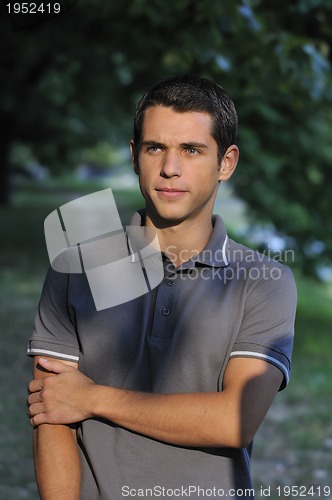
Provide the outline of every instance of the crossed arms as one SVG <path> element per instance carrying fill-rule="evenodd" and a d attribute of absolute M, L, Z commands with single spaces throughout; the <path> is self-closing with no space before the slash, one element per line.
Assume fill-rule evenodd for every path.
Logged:
<path fill-rule="evenodd" d="M 158 440 L 182 446 L 223 447 L 245 447 L 250 443 L 270 406 L 282 382 L 282 372 L 273 365 L 259 359 L 247 358 L 233 358 L 229 362 L 224 375 L 223 391 L 212 393 L 156 394 L 139 392 L 98 385 L 79 371 L 74 363 L 66 363 L 49 358 L 35 357 L 34 379 L 29 385 L 29 396 L 28 401 L 30 422 L 34 427 L 34 450 L 37 481 L 42 500 L 55 500 L 66 497 L 66 500 L 79 500 L 80 466 L 75 434 L 75 423 L 94 417 L 103 418 L 130 430 Z"/>

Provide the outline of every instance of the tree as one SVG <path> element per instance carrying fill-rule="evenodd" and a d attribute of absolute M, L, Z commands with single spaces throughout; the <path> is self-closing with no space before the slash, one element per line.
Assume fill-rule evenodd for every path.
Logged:
<path fill-rule="evenodd" d="M 299 263 L 306 269 L 315 270 L 315 259 L 332 259 L 331 202 L 330 167 L 332 152 L 327 140 L 331 122 L 331 29 L 329 23 L 332 7 L 331 3 L 323 0 L 234 0 L 178 0 L 172 3 L 161 0 L 126 0 L 122 1 L 82 0 L 77 7 L 57 20 L 17 33 L 10 33 L 8 21 L 4 18 L 0 27 L 3 34 L 1 57 L 0 104 L 1 121 L 7 123 L 6 132 L 0 143 L 0 160 L 3 166 L 0 182 L 0 203 L 8 201 L 6 182 L 10 147 L 16 140 L 29 144 L 41 162 L 53 165 L 67 165 L 72 155 L 85 145 L 104 139 L 118 142 L 128 138 L 131 132 L 131 119 L 137 99 L 148 86 L 161 77 L 174 72 L 196 72 L 214 78 L 228 90 L 236 103 L 240 118 L 241 167 L 234 179 L 235 190 L 247 202 L 253 218 L 272 221 L 276 228 L 294 238 Z M 316 241 L 322 242 L 320 255 L 312 252 Z"/>

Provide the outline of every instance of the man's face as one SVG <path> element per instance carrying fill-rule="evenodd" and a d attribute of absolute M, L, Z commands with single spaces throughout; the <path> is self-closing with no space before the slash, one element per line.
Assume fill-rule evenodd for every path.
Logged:
<path fill-rule="evenodd" d="M 155 224 L 162 226 L 179 223 L 185 220 L 192 221 L 198 220 L 206 215 L 210 217 L 219 183 L 222 178 L 222 171 L 218 162 L 218 149 L 217 144 L 211 134 L 211 117 L 205 112 L 187 112 L 179 113 L 168 107 L 155 106 L 148 108 L 145 112 L 142 133 L 142 141 L 138 156 L 138 168 L 140 188 L 146 202 L 147 214 Z"/>

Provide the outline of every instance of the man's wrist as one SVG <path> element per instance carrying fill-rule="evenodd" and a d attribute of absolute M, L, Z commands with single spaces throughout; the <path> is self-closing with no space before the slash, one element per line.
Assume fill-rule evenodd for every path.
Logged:
<path fill-rule="evenodd" d="M 111 387 L 95 384 L 90 388 L 91 392 L 88 397 L 89 403 L 89 407 L 88 412 L 91 418 L 102 417 L 110 419 L 111 410 L 112 406 L 110 402 L 112 388 Z M 105 414 L 107 409 L 107 415 Z"/>

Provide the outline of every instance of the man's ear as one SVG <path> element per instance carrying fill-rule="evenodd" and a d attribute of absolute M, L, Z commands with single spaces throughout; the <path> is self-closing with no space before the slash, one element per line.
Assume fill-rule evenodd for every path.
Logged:
<path fill-rule="evenodd" d="M 224 155 L 221 162 L 220 166 L 220 170 L 219 181 L 226 181 L 231 177 L 235 170 L 238 162 L 239 156 L 239 148 L 235 145 L 231 145 L 227 150 Z"/>
<path fill-rule="evenodd" d="M 131 139 L 130 144 L 131 159 L 132 165 L 134 170 L 137 175 L 139 174 L 139 170 L 138 165 L 136 159 L 137 157 L 135 148 L 135 144 L 133 140 L 132 141 Z"/>

